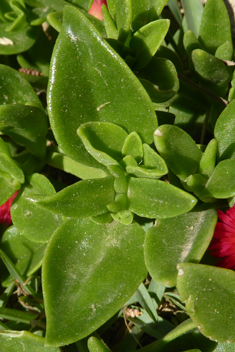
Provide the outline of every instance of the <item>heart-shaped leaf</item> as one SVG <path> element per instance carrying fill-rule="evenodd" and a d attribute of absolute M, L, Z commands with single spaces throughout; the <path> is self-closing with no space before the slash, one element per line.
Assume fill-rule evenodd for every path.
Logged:
<path fill-rule="evenodd" d="M 58 346 L 68 344 L 86 337 L 113 316 L 133 294 L 146 275 L 143 253 L 144 230 L 137 224 L 132 224 L 127 226 L 115 221 L 104 225 L 98 225 L 88 219 L 76 220 L 71 219 L 59 228 L 51 239 L 46 251 L 43 266 L 43 285 L 47 323 L 46 343 L 50 346 Z"/>
<path fill-rule="evenodd" d="M 63 26 L 56 43 L 52 59 L 48 98 L 49 112 L 52 128 L 56 138 L 63 151 L 76 160 L 86 165 L 99 167 L 97 162 L 87 153 L 76 132 L 81 124 L 91 121 L 101 121 L 114 123 L 122 127 L 128 132 L 137 131 L 144 142 L 150 144 L 153 140 L 153 133 L 157 125 L 157 119 L 150 99 L 136 77 L 125 63 L 109 45 L 105 42 L 92 24 L 79 10 L 67 5 L 64 10 Z"/>
<path fill-rule="evenodd" d="M 227 302 L 233 302 L 235 287 L 235 272 L 230 270 L 206 265 L 187 263 L 178 264 L 178 273 L 177 286 L 182 301 L 186 301 L 186 308 L 191 318 L 195 324 L 204 335 L 215 341 L 220 342 L 234 343 L 235 341 L 234 331 L 235 327 L 235 323 L 233 318 L 235 314 L 235 307 Z"/>
<path fill-rule="evenodd" d="M 162 285 L 171 287 L 176 285 L 177 273 L 176 265 L 181 262 L 199 262 L 204 254 L 210 243 L 217 220 L 217 212 L 213 209 L 204 210 L 199 208 L 191 212 L 168 219 L 159 219 L 154 226 L 147 231 L 145 242 L 145 257 L 146 265 L 151 275 L 155 281 L 161 283 Z"/>

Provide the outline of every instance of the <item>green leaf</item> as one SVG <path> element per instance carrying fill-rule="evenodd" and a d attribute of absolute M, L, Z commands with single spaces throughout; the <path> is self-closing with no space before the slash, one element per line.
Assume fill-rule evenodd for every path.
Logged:
<path fill-rule="evenodd" d="M 30 324 L 30 321 L 37 318 L 38 314 L 39 313 L 32 313 L 25 311 L 18 310 L 10 308 L 0 308 L 0 317 L 3 319 L 5 319 L 17 322 L 21 322 L 26 324 Z M 0 331 L 0 335 L 2 333 L 1 329 Z M 5 331 L 4 332 L 5 334 Z"/>
<path fill-rule="evenodd" d="M 87 122 L 89 123 L 82 124 L 77 131 L 78 136 L 80 137 L 86 149 L 97 161 L 106 166 L 118 164 L 117 160 L 121 160 L 122 156 L 122 148 L 125 141 L 128 135 L 124 129 L 116 125 L 111 123 L 101 122 Z"/>
<path fill-rule="evenodd" d="M 151 98 L 155 103 L 159 103 L 164 102 L 172 98 L 176 94 L 179 89 L 179 82 L 177 72 L 175 67 L 171 61 L 167 59 L 158 57 L 154 57 L 143 69 L 139 71 L 138 77 L 139 77 L 141 82 L 149 94 Z"/>
<path fill-rule="evenodd" d="M 40 159 L 45 158 L 46 144 L 46 135 L 48 131 L 48 127 L 47 116 L 42 110 L 37 107 L 21 105 L 22 104 L 13 104 L 9 105 L 0 106 L 0 129 L 3 133 L 8 135 L 18 143 L 18 144 L 23 145 L 34 155 Z"/>
<path fill-rule="evenodd" d="M 154 55 L 160 46 L 166 35 L 169 29 L 170 21 L 166 19 L 158 20 L 149 23 L 141 28 L 136 32 L 134 34 L 129 43 L 130 47 L 134 50 L 137 60 L 135 65 L 135 69 L 139 70 L 141 68 L 147 65 Z"/>
<path fill-rule="evenodd" d="M 50 149 L 48 149 L 47 154 L 46 162 L 50 165 L 56 168 L 58 168 L 66 172 L 74 175 L 78 177 L 78 178 L 85 179 L 102 178 L 107 176 L 107 173 L 101 168 L 93 168 L 77 162 L 65 155 L 58 152 L 57 153 L 58 148 L 55 152 L 55 148 L 54 147 Z"/>
<path fill-rule="evenodd" d="M 193 196 L 163 181 L 153 179 L 135 178 L 131 178 L 129 183 L 128 192 L 128 197 L 130 202 L 129 209 L 137 215 L 149 218 L 154 218 L 159 217 L 164 218 L 173 217 L 184 213 L 189 211 L 196 205 L 197 201 Z"/>
<path fill-rule="evenodd" d="M 0 84 L 1 88 L 0 101 L 0 105 L 11 104 L 23 104 L 25 105 L 31 103 L 30 105 L 36 106 L 42 108 L 41 102 L 31 85 L 25 80 L 21 74 L 12 68 L 4 65 L 0 65 Z"/>
<path fill-rule="evenodd" d="M 107 212 L 107 204 L 108 204 L 114 201 L 113 177 L 89 180 L 83 180 L 76 183 L 65 188 L 56 194 L 44 197 L 37 196 L 28 198 L 28 200 L 52 212 L 54 216 L 59 215 L 71 218 L 71 217 L 78 218 L 87 217 L 102 214 Z"/>
<path fill-rule="evenodd" d="M 235 158 L 235 104 L 235 100 L 233 100 L 223 111 L 220 115 L 216 123 L 214 133 L 216 139 L 218 143 L 218 152 L 220 160 L 223 159 L 221 160 L 228 158 Z"/>
<path fill-rule="evenodd" d="M 115 15 L 116 23 L 118 31 L 118 38 L 121 42 L 125 42 L 129 33 L 132 20 L 132 4 L 131 0 L 117 0 L 116 3 L 116 13 Z"/>
<path fill-rule="evenodd" d="M 11 208 L 11 213 L 14 224 L 20 233 L 32 241 L 39 242 L 47 242 L 52 234 L 60 225 L 64 220 L 64 218 L 55 214 L 51 211 L 49 211 L 38 204 L 34 200 L 35 195 L 50 195 L 56 193 L 53 187 L 49 181 L 45 176 L 37 174 L 33 174 L 30 178 L 30 184 L 26 184 L 22 194 L 19 198 L 18 196 Z"/>
<path fill-rule="evenodd" d="M 202 49 L 202 47 L 200 43 L 194 33 L 190 30 L 188 30 L 184 35 L 183 41 L 184 47 L 187 53 L 190 54 L 193 50 L 198 49 Z"/>
<path fill-rule="evenodd" d="M 45 347 L 45 339 L 41 337 L 26 331 L 14 331 L 8 330 L 6 331 L 0 331 L 0 340 L 1 348 L 2 348 L 4 352 L 12 352 L 10 351 L 19 352 L 60 352 L 60 349 L 58 348 Z"/>
<path fill-rule="evenodd" d="M 235 344 L 233 343 L 229 343 L 229 344 L 225 342 L 226 343 L 218 343 L 218 345 L 217 346 L 213 352 L 233 352 L 235 347 Z"/>
<path fill-rule="evenodd" d="M 222 0 L 208 0 L 205 6 L 203 13 L 199 34 L 199 40 L 205 49 L 210 53 L 214 55 L 216 51 L 220 46 L 226 42 L 229 42 L 232 47 L 231 29 L 230 26 L 230 22 L 227 10 L 225 5 Z M 227 57 L 226 54 L 223 59 L 226 60 L 231 60 L 232 56 Z"/>
<path fill-rule="evenodd" d="M 223 96 L 228 90 L 228 85 L 230 81 L 231 77 L 231 70 L 220 60 L 212 55 L 207 53 L 207 52 L 200 49 L 195 49 L 192 53 L 191 59 L 192 57 L 193 68 L 197 77 L 201 82 L 203 86 L 219 95 Z"/>
<path fill-rule="evenodd" d="M 8 55 L 17 54 L 26 51 L 35 43 L 37 35 L 37 28 L 35 27 L 28 26 L 23 29 L 19 31 L 11 31 L 13 32 L 6 31 L 8 25 L 8 21 L 7 23 L 0 23 L 0 37 L 2 41 L 3 39 L 3 44 L 0 44 L 0 54 L 3 55 Z"/>
<path fill-rule="evenodd" d="M 133 294 L 146 275 L 146 269 L 144 264 L 143 251 L 144 231 L 137 223 L 127 226 L 115 221 L 109 224 L 98 225 L 88 219 L 82 220 L 69 220 L 52 237 L 46 251 L 43 266 L 43 287 L 47 320 L 47 327 L 46 344 L 50 346 L 58 346 L 68 344 L 86 337 L 113 316 Z M 64 314 L 65 311 L 70 313 Z"/>
<path fill-rule="evenodd" d="M 224 160 L 218 163 L 207 183 L 205 187 L 205 191 L 202 193 L 206 195 L 208 194 L 208 196 L 220 199 L 224 199 L 235 196 L 235 160 L 233 159 L 227 159 L 229 160 Z"/>
<path fill-rule="evenodd" d="M 111 350 L 101 341 L 97 338 L 92 336 L 88 340 L 88 348 L 90 352 L 110 352 Z"/>
<path fill-rule="evenodd" d="M 185 16 L 188 29 L 192 31 L 195 35 L 197 37 L 198 37 L 200 25 L 201 23 L 203 11 L 203 6 L 201 0 L 187 1 L 189 0 L 182 0 L 182 5 L 184 10 L 184 14 Z"/>
<path fill-rule="evenodd" d="M 183 262 L 199 262 L 203 256 L 209 245 L 214 233 L 214 229 L 217 221 L 217 215 L 216 210 L 212 209 L 204 210 L 206 207 L 196 209 L 191 212 L 168 219 L 159 219 L 154 226 L 147 231 L 145 242 L 145 261 L 150 274 L 154 279 L 157 282 L 165 286 L 172 287 L 176 285 L 177 273 L 176 264 Z"/>
<path fill-rule="evenodd" d="M 105 26 L 105 30 L 108 38 L 118 39 L 118 31 L 114 22 L 111 16 L 109 11 L 105 5 L 102 5 L 102 7 L 103 21 Z"/>
<path fill-rule="evenodd" d="M 14 193 L 20 189 L 21 185 L 21 183 L 17 180 L 11 177 L 10 174 L 7 173 L 3 171 L 0 171 L 0 205 L 4 204 Z"/>
<path fill-rule="evenodd" d="M 165 161 L 170 170 L 174 172 L 181 180 L 185 180 L 189 175 L 196 173 L 199 167 L 199 163 L 201 159 L 202 153 L 196 144 L 190 136 L 184 131 L 177 126 L 167 125 L 162 125 L 155 131 L 154 136 L 154 142 L 158 151 Z"/>
<path fill-rule="evenodd" d="M 24 183 L 25 179 L 23 171 L 21 169 L 13 159 L 6 154 L 0 153 L 0 170 L 9 174 L 12 178 L 20 182 L 20 183 Z"/>
<path fill-rule="evenodd" d="M 137 290 L 136 289 L 135 295 L 138 301 L 141 305 L 146 311 L 154 322 L 157 323 L 159 319 L 156 309 L 155 304 L 154 306 L 153 300 L 150 295 L 143 283 L 142 283 Z"/>
<path fill-rule="evenodd" d="M 143 149 L 142 142 L 139 136 L 136 132 L 133 132 L 129 134 L 125 140 L 122 149 L 122 153 L 124 156 L 129 155 L 130 155 L 138 162 L 140 162 L 142 160 L 143 156 Z"/>
<path fill-rule="evenodd" d="M 212 139 L 208 144 L 202 156 L 200 163 L 199 169 L 198 171 L 203 175 L 209 177 L 211 176 L 214 170 L 216 162 L 217 152 L 218 143 L 217 143 L 216 139 Z"/>
<path fill-rule="evenodd" d="M 98 121 L 109 122 L 119 125 L 128 132 L 136 131 L 144 142 L 151 143 L 153 139 L 153 132 L 157 125 L 157 121 L 152 104 L 147 94 L 134 75 L 124 62 L 107 43 L 103 41 L 97 31 L 86 17 L 77 9 L 67 6 L 64 10 L 63 26 L 56 43 L 52 59 L 48 98 L 49 112 L 52 128 L 58 143 L 64 152 L 77 161 L 92 167 L 99 167 L 97 162 L 86 152 L 76 132 L 81 124 L 91 121 Z"/>
<path fill-rule="evenodd" d="M 213 340 L 220 342 L 235 343 L 234 330 L 235 326 L 233 317 L 235 313 L 235 309 L 233 305 L 228 304 L 228 302 L 232 302 L 234 296 L 235 282 L 234 272 L 231 270 L 205 265 L 188 263 L 183 263 L 178 265 L 178 273 L 177 286 L 182 301 L 187 300 L 186 305 L 187 310 L 191 318 L 195 324 L 203 334 Z"/>

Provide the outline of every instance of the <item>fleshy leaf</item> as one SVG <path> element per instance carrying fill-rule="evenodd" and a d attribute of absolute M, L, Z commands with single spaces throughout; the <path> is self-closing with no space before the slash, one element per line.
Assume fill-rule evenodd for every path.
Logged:
<path fill-rule="evenodd" d="M 116 125 L 111 123 L 101 122 L 87 122 L 89 123 L 82 124 L 77 131 L 77 132 L 83 143 L 86 149 L 97 161 L 106 166 L 119 163 L 116 161 L 122 159 L 122 153 L 121 153 L 124 142 L 127 136 L 127 134 L 124 129 Z"/>
<path fill-rule="evenodd" d="M 197 172 L 202 154 L 198 147 L 191 137 L 184 131 L 177 126 L 169 125 L 162 125 L 155 131 L 154 136 L 154 142 L 158 151 L 165 161 L 170 170 L 174 172 L 181 180 L 185 180 L 188 176 Z"/>
<path fill-rule="evenodd" d="M 90 352 L 110 352 L 111 350 L 101 341 L 97 338 L 92 336 L 92 337 L 89 338 L 88 343 L 88 348 Z"/>
<path fill-rule="evenodd" d="M 151 101 L 146 92 L 126 64 L 106 42 L 101 39 L 100 35 L 87 18 L 77 9 L 67 6 L 64 10 L 63 26 L 56 43 L 52 59 L 48 98 L 49 112 L 52 128 L 56 138 L 64 153 L 76 160 L 89 166 L 97 166 L 97 162 L 86 152 L 76 132 L 81 124 L 91 121 L 111 122 L 120 126 L 128 132 L 137 131 L 144 142 L 149 143 L 153 142 L 153 132 L 158 124 Z"/>
<path fill-rule="evenodd" d="M 187 263 L 178 264 L 178 272 L 177 287 L 182 301 L 187 300 L 186 305 L 187 310 L 191 318 L 195 324 L 204 335 L 215 341 L 220 342 L 235 343 L 234 331 L 235 325 L 233 318 L 235 314 L 235 306 L 226 304 L 233 300 L 235 288 L 235 273 L 231 270 L 206 265 Z"/>
<path fill-rule="evenodd" d="M 156 282 L 160 283 L 165 286 L 172 287 L 176 285 L 177 273 L 176 264 L 183 262 L 199 262 L 207 249 L 214 233 L 214 229 L 217 221 L 217 212 L 213 209 L 205 210 L 198 208 L 191 212 L 168 219 L 159 219 L 154 226 L 147 231 L 145 242 L 145 262 L 150 274 Z"/>
<path fill-rule="evenodd" d="M 203 154 L 200 162 L 199 171 L 202 175 L 210 177 L 213 172 L 215 167 L 216 162 L 217 150 L 218 143 L 217 143 L 216 139 L 212 139 L 208 144 Z"/>
<path fill-rule="evenodd" d="M 153 179 L 135 178 L 131 178 L 129 183 L 128 192 L 128 197 L 130 202 L 129 209 L 137 215 L 149 218 L 157 218 L 155 217 L 168 218 L 173 217 L 184 213 L 189 211 L 196 205 L 197 199 L 190 194 L 179 189 L 163 181 Z"/>
<path fill-rule="evenodd" d="M 83 180 L 67 187 L 53 195 L 42 198 L 40 197 L 32 197 L 28 198 L 28 201 L 37 204 L 53 213 L 54 216 L 59 215 L 71 218 L 71 217 L 78 218 L 93 216 L 105 213 L 107 210 L 106 205 L 114 201 L 114 191 L 113 184 L 114 180 L 112 176 L 106 178 L 87 180 Z"/>
<path fill-rule="evenodd" d="M 0 37 L 4 42 L 4 37 L 5 39 L 5 44 L 0 44 L 0 54 L 3 55 L 8 55 L 17 54 L 23 52 L 27 50 L 35 43 L 37 35 L 37 28 L 29 26 L 28 26 L 23 29 L 19 31 L 6 32 L 6 28 L 8 23 L 0 23 Z M 8 40 L 6 43 L 6 39 Z"/>
<path fill-rule="evenodd" d="M 122 152 L 123 155 L 130 155 L 138 162 L 140 162 L 142 160 L 143 156 L 143 151 L 142 142 L 139 136 L 136 132 L 133 132 L 127 136 L 123 145 Z"/>
<path fill-rule="evenodd" d="M 116 3 L 116 13 L 115 15 L 116 23 L 118 30 L 118 39 L 123 42 L 125 42 L 129 32 L 132 20 L 132 5 L 131 0 L 118 0 Z"/>
<path fill-rule="evenodd" d="M 34 200 L 35 195 L 45 195 L 43 196 L 54 194 L 55 190 L 49 181 L 45 176 L 37 174 L 33 174 L 30 178 L 30 184 L 26 184 L 22 194 L 18 197 L 14 203 L 11 208 L 11 212 L 13 223 L 16 227 L 21 235 L 23 235 L 32 241 L 39 242 L 47 242 L 52 234 L 57 228 L 63 222 L 64 218 L 45 209 L 38 204 Z"/>
<path fill-rule="evenodd" d="M 38 335 L 26 331 L 22 331 L 0 330 L 0 341 L 1 347 L 4 352 L 12 352 L 10 351 L 19 352 L 24 352 L 28 351 L 33 352 L 60 352 L 60 348 L 46 347 L 45 346 L 45 340 L 43 337 L 37 336 Z"/>
<path fill-rule="evenodd" d="M 227 92 L 229 83 L 231 78 L 231 71 L 222 61 L 210 54 L 203 50 L 199 49 L 195 49 L 192 53 L 192 61 L 195 72 L 197 76 L 205 87 L 219 95 L 223 96 Z"/>
<path fill-rule="evenodd" d="M 154 57 L 143 69 L 139 71 L 138 77 L 139 77 L 141 82 L 149 94 L 151 98 L 155 103 L 159 103 L 164 102 L 172 98 L 177 92 L 179 88 L 179 82 L 177 72 L 173 63 L 169 60 L 164 58 L 158 57 Z"/>
<path fill-rule="evenodd" d="M 162 19 L 151 22 L 146 25 L 142 27 L 136 32 L 134 34 L 130 41 L 130 46 L 134 51 L 136 55 L 137 61 L 135 65 L 135 69 L 139 69 L 145 66 L 152 58 L 160 46 L 166 35 L 169 29 L 170 21 L 166 19 Z"/>
<path fill-rule="evenodd" d="M 43 285 L 47 323 L 46 344 L 52 346 L 58 346 L 68 344 L 86 337 L 113 316 L 133 294 L 146 275 L 143 253 L 144 230 L 136 223 L 127 226 L 115 221 L 109 224 L 99 225 L 87 219 L 81 220 L 69 220 L 52 237 L 46 251 L 43 266 Z M 59 262 L 54 258 L 60 258 Z M 64 314 L 65 311 L 70 313 Z"/>
<path fill-rule="evenodd" d="M 217 140 L 218 144 L 218 152 L 220 159 L 233 158 L 235 158 L 235 145 L 234 140 L 235 142 L 235 100 L 233 100 L 223 111 L 219 117 L 216 123 L 214 132 L 216 140 Z"/>
<path fill-rule="evenodd" d="M 36 106 L 42 109 L 42 105 L 40 100 L 32 87 L 23 77 L 20 73 L 8 66 L 0 65 L 0 105 L 7 104 L 26 104 L 31 103 L 31 105 Z"/>
<path fill-rule="evenodd" d="M 9 135 L 13 139 L 20 145 L 24 145 L 32 154 L 41 159 L 45 158 L 46 142 L 46 135 L 48 131 L 48 126 L 47 117 L 45 113 L 40 109 L 38 107 L 28 106 L 17 104 L 8 105 L 0 106 L 0 130 L 5 134 Z"/>
<path fill-rule="evenodd" d="M 203 12 L 201 24 L 199 34 L 199 40 L 207 51 L 213 55 L 214 55 L 218 47 L 219 47 L 227 41 L 232 45 L 232 40 L 231 33 L 230 22 L 227 10 L 225 5 L 222 0 L 208 0 L 206 4 Z M 232 56 L 228 57 L 226 56 L 222 59 L 227 60 L 231 60 Z"/>
<path fill-rule="evenodd" d="M 220 199 L 224 199 L 235 196 L 235 160 L 233 159 L 227 159 L 229 160 L 224 160 L 218 163 L 207 183 L 205 187 L 205 192 L 202 193 L 206 195 L 208 195 L 207 194 L 212 197 Z"/>

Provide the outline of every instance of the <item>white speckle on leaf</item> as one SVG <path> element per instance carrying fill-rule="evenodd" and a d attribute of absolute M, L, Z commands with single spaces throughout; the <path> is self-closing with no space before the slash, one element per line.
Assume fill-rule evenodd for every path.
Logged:
<path fill-rule="evenodd" d="M 107 103 L 102 104 L 98 107 L 95 109 L 98 111 L 100 111 L 100 109 L 109 104 L 111 103 L 109 102 L 105 102 Z"/>
<path fill-rule="evenodd" d="M 181 268 L 177 266 L 178 272 L 178 276 L 183 276 L 184 274 L 184 270 Z"/>
<path fill-rule="evenodd" d="M 162 137 L 163 135 L 163 134 L 158 128 L 154 133 L 155 137 L 156 136 Z"/>
<path fill-rule="evenodd" d="M 3 45 L 7 46 L 12 45 L 14 45 L 14 42 L 10 39 L 5 37 L 1 37 L 3 38 L 0 38 L 0 44 Z"/>

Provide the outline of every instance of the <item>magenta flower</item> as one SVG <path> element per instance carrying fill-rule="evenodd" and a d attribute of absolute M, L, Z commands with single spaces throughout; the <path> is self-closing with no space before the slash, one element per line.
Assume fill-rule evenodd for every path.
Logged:
<path fill-rule="evenodd" d="M 216 225 L 214 235 L 210 245 L 208 249 L 212 250 L 211 255 L 216 258 L 222 258 L 217 265 L 217 266 L 221 267 L 235 270 L 235 205 L 224 213 L 218 209 L 218 216 L 220 221 Z"/>
<path fill-rule="evenodd" d="M 13 200 L 15 199 L 19 192 L 20 191 L 16 191 L 4 204 L 0 206 L 0 223 L 5 223 L 7 226 L 11 224 L 12 220 L 10 210 Z"/>
<path fill-rule="evenodd" d="M 105 0 L 94 0 L 94 1 L 89 11 L 87 12 L 91 15 L 99 19 L 100 20 L 104 19 L 103 18 L 102 12 L 101 9 L 101 5 L 104 4 L 107 6 L 107 1 Z"/>

